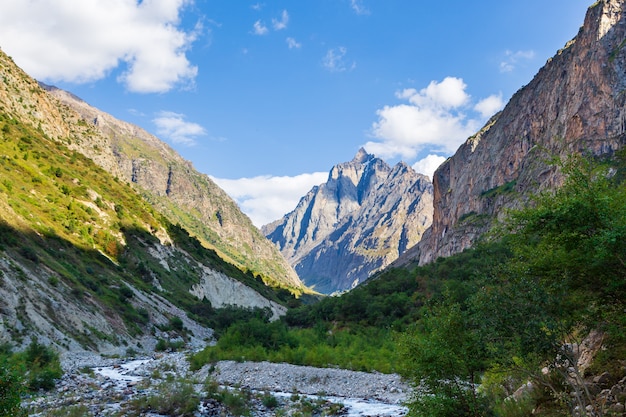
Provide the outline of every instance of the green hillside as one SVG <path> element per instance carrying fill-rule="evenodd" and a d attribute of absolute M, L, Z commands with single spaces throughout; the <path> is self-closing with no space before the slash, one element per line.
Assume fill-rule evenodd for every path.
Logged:
<path fill-rule="evenodd" d="M 199 300 L 189 292 L 191 286 L 198 283 L 202 274 L 201 264 L 242 282 L 269 299 L 282 303 L 292 298 L 286 290 L 278 292 L 264 285 L 260 278 L 242 271 L 221 259 L 214 251 L 207 249 L 180 227 L 170 223 L 128 185 L 113 177 L 84 156 L 67 148 L 65 144 L 50 139 L 41 131 L 22 123 L 5 113 L 0 113 L 0 164 L 2 173 L 0 183 L 0 240 L 3 258 L 16 269 L 21 269 L 11 259 L 22 261 L 34 271 L 45 270 L 49 273 L 48 284 L 53 287 L 66 288 L 71 302 L 93 304 L 122 318 L 125 330 L 134 335 L 149 332 L 152 324 L 146 310 L 137 310 L 129 300 L 133 295 L 127 284 L 148 294 L 160 295 L 185 311 L 203 325 L 212 326 L 215 311 L 208 302 Z M 167 269 L 149 250 L 156 245 L 176 248 L 169 259 Z M 66 326 L 65 331 L 90 346 L 89 338 Z M 28 333 L 28 329 L 23 329 L 16 339 Z M 115 338 L 115 335 L 99 334 L 103 338 Z"/>

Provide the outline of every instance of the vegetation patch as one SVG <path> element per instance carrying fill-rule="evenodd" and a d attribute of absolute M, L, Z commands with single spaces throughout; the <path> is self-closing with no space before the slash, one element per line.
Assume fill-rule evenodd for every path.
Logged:
<path fill-rule="evenodd" d="M 481 193 L 481 197 L 488 198 L 495 198 L 502 195 L 506 195 L 515 192 L 515 188 L 517 184 L 517 180 L 512 180 L 501 185 L 488 190 Z"/>

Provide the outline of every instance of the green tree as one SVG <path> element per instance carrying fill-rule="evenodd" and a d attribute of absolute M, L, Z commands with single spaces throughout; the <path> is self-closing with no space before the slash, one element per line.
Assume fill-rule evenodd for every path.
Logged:
<path fill-rule="evenodd" d="M 411 416 L 421 417 L 484 416 L 488 415 L 485 398 L 477 389 L 485 363 L 485 353 L 475 331 L 475 326 L 467 311 L 462 310 L 460 305 L 455 303 L 432 306 L 415 326 L 401 337 L 400 345 L 405 360 L 404 375 L 414 386 L 415 392 L 409 404 Z"/>
<path fill-rule="evenodd" d="M 573 158 L 561 166 L 566 176 L 563 186 L 554 192 L 541 194 L 533 207 L 513 213 L 509 220 L 507 240 L 514 254 L 510 261 L 490 274 L 472 300 L 477 322 L 481 324 L 481 339 L 490 352 L 493 367 L 523 374 L 538 386 L 546 389 L 571 412 L 576 405 L 582 409 L 594 403 L 577 362 L 581 342 L 591 329 L 612 330 L 614 337 L 623 337 L 624 307 L 626 294 L 626 190 L 610 176 L 611 170 L 585 159 Z M 601 409 L 594 412 L 600 416 Z"/>
<path fill-rule="evenodd" d="M 459 270 L 448 268 L 453 264 L 443 260 L 433 265 L 439 275 L 441 291 L 412 330 L 402 337 L 400 343 L 406 359 L 406 375 L 417 389 L 410 405 L 411 416 L 511 415 L 512 410 L 522 414 L 537 405 L 571 414 L 577 406 L 581 411 L 591 404 L 594 415 L 602 415 L 603 411 L 589 391 L 577 362 L 582 339 L 593 329 L 603 331 L 616 344 L 626 345 L 626 201 L 626 189 L 622 184 L 620 171 L 580 158 L 573 158 L 560 166 L 565 174 L 564 184 L 557 191 L 540 194 L 529 208 L 511 213 L 499 243 L 509 255 L 503 263 L 490 268 L 467 266 L 466 271 L 458 275 Z M 521 399 L 518 404 L 504 400 L 527 381 L 532 381 L 533 396 Z"/>

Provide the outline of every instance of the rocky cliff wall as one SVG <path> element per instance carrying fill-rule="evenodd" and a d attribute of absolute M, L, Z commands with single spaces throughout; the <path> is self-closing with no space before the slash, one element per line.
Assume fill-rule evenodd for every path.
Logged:
<path fill-rule="evenodd" d="M 565 157 L 572 154 L 590 153 L 595 155 L 612 154 L 626 144 L 626 25 L 624 0 L 602 0 L 590 7 L 579 33 L 542 68 L 530 83 L 515 94 L 502 112 L 497 115 L 477 134 L 466 141 L 451 158 L 441 165 L 434 175 L 434 203 L 433 224 L 419 244 L 402 257 L 398 264 L 419 260 L 420 264 L 428 263 L 439 257 L 457 253 L 470 246 L 490 227 L 494 219 L 503 215 L 505 209 L 523 206 L 531 195 L 541 190 L 558 186 L 563 178 L 551 162 L 552 157 Z"/>

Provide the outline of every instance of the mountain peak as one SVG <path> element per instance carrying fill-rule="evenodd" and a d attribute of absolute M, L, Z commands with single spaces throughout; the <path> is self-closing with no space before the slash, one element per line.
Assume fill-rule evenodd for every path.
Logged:
<path fill-rule="evenodd" d="M 375 155 L 368 154 L 366 150 L 362 147 L 361 147 L 356 154 L 352 161 L 353 162 L 359 163 L 363 163 L 373 158 L 374 156 Z"/>
<path fill-rule="evenodd" d="M 353 160 L 335 165 L 331 170 L 327 182 L 315 188 L 301 199 L 296 209 L 265 230 L 267 237 L 277 245 L 305 283 L 321 293 L 329 294 L 350 289 L 369 278 L 372 273 L 388 265 L 409 247 L 421 240 L 422 232 L 432 223 L 432 186 L 426 177 L 419 175 L 405 163 L 399 163 L 393 169 L 384 161 L 360 148 Z"/>

